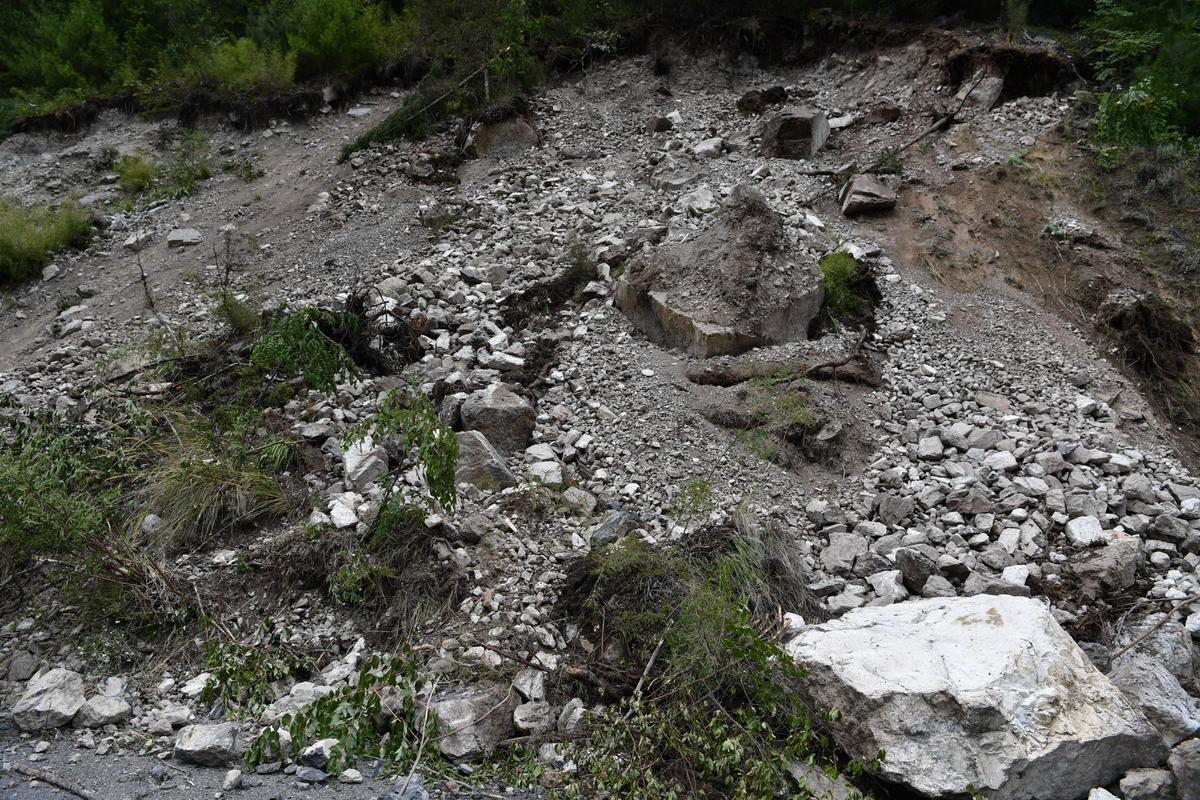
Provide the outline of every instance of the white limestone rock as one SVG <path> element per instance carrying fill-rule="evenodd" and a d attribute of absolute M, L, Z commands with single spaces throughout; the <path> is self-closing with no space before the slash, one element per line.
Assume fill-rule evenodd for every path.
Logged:
<path fill-rule="evenodd" d="M 920 600 L 854 610 L 831 622 L 808 627 L 787 645 L 787 650 L 810 674 L 803 689 L 814 706 L 847 711 L 831 727 L 836 741 L 852 756 L 870 760 L 882 749 L 881 777 L 906 784 L 931 798 L 967 793 L 969 784 L 993 800 L 1028 800 L 1032 798 L 1073 798 L 1121 776 L 1128 768 L 1157 765 L 1166 751 L 1156 731 L 1109 680 L 1096 669 L 1041 602 L 1029 598 L 983 595 L 973 597 Z"/>

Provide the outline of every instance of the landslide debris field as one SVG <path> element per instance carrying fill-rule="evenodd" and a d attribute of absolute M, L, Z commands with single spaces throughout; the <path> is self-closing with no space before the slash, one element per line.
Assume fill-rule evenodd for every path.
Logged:
<path fill-rule="evenodd" d="M 1200 485 L 1194 472 L 1192 296 L 1145 233 L 1172 225 L 1160 200 L 1131 191 L 1107 202 L 1122 173 L 1097 173 L 1075 93 L 1079 80 L 1054 42 L 958 31 L 897 29 L 789 68 L 677 52 L 668 72 L 649 55 L 602 62 L 462 131 L 375 145 L 338 163 L 340 149 L 402 104 L 402 92 L 374 90 L 323 114 L 245 131 L 202 117 L 194 131 L 109 110 L 75 133 L 20 133 L 0 143 L 0 185 L 27 204 L 82 198 L 100 229 L 85 251 L 66 251 L 0 302 L 0 415 L 15 430 L 0 479 L 55 504 L 38 528 L 55 537 L 66 520 L 87 531 L 62 554 L 0 562 L 0 795 L 16 797 L 337 797 L 661 796 L 648 774 L 679 781 L 690 796 L 760 778 L 783 795 L 995 798 L 1185 800 L 1200 791 Z M 189 197 L 130 200 L 126 156 L 204 162 L 211 173 Z M 702 769 L 686 762 L 689 745 L 712 756 Z M 780 749 L 741 752 L 766 737 Z"/>

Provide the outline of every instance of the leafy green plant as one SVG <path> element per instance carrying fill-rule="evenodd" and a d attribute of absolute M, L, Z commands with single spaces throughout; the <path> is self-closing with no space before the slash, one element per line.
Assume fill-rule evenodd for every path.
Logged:
<path fill-rule="evenodd" d="M 56 208 L 46 207 L 26 207 L 16 202 L 0 198 L 0 286 L 20 282 L 35 276 L 50 261 L 49 254 L 73 246 L 84 246 L 91 237 L 91 214 L 77 204 L 68 202 Z"/>
<path fill-rule="evenodd" d="M 1131 85 L 1113 92 L 1105 92 L 1100 96 L 1098 109 L 1095 116 L 1096 138 L 1099 142 L 1124 146 L 1151 146 L 1182 139 L 1182 134 L 1171 121 L 1178 107 L 1178 87 L 1156 85 L 1150 78 L 1144 78 Z"/>
<path fill-rule="evenodd" d="M 452 429 L 440 419 L 429 397 L 418 391 L 405 392 L 391 391 L 384 396 L 378 411 L 372 418 L 348 431 L 346 438 L 347 445 L 368 436 L 379 439 L 398 435 L 402 437 L 404 450 L 415 450 L 416 459 L 421 466 L 430 495 L 446 510 L 453 510 L 457 504 L 457 492 L 455 477 L 459 449 L 458 440 Z"/>
<path fill-rule="evenodd" d="M 158 170 L 150 160 L 140 155 L 124 155 L 117 159 L 114 165 L 114 170 L 118 176 L 118 187 L 128 195 L 135 195 L 140 194 L 152 186 L 158 176 Z"/>
<path fill-rule="evenodd" d="M 310 387 L 327 394 L 334 394 L 338 381 L 347 377 L 358 378 L 359 370 L 344 349 L 324 332 L 322 325 L 358 325 L 357 319 L 312 307 L 307 307 L 295 312 L 274 318 L 267 331 L 254 346 L 251 353 L 251 363 L 260 370 L 285 376 L 301 376 Z"/>
<path fill-rule="evenodd" d="M 244 760 L 249 769 L 282 753 L 280 730 L 287 730 L 297 751 L 320 739 L 337 738 L 339 744 L 327 769 L 334 773 L 351 765 L 359 758 L 378 758 L 396 771 L 407 769 L 422 754 L 422 749 L 436 733 L 436 720 L 431 718 L 421 696 L 425 686 L 411 652 L 390 658 L 374 655 L 366 661 L 355 684 L 341 686 L 295 713 L 283 716 L 279 722 L 266 728 L 252 743 Z"/>
<path fill-rule="evenodd" d="M 201 701 L 209 705 L 219 700 L 227 711 L 245 717 L 256 717 L 264 707 L 276 700 L 272 683 L 291 677 L 312 666 L 308 660 L 297 653 L 286 644 L 287 630 L 272 630 L 264 624 L 256 632 L 249 642 L 210 641 L 206 647 L 204 664 L 210 676 L 201 694 Z"/>
<path fill-rule="evenodd" d="M 212 174 L 208 159 L 210 149 L 207 138 L 203 133 L 193 130 L 183 130 L 179 134 L 177 143 L 171 154 L 161 166 L 162 179 L 160 191 L 164 197 L 180 198 L 192 195 L 197 191 L 201 182 L 210 178 Z"/>

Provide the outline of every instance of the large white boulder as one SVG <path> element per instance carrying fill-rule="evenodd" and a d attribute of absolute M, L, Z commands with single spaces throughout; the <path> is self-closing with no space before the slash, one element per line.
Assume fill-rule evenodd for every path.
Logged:
<path fill-rule="evenodd" d="M 22 731 L 35 731 L 59 727 L 68 724 L 84 704 L 85 698 L 82 677 L 79 673 L 62 668 L 55 668 L 31 680 L 24 693 L 12 709 L 12 718 Z"/>
<path fill-rule="evenodd" d="M 968 786 L 994 800 L 1074 800 L 1096 785 L 1105 785 L 1133 767 L 1158 765 L 1166 752 L 1156 730 L 1092 664 L 1039 600 L 1024 597 L 980 595 L 972 597 L 928 599 L 854 610 L 833 621 L 805 629 L 786 646 L 789 654 L 808 671 L 803 690 L 813 705 L 842 712 L 831 728 L 837 743 L 852 756 L 869 759 L 885 751 L 879 774 L 932 797 L 968 794 Z"/>

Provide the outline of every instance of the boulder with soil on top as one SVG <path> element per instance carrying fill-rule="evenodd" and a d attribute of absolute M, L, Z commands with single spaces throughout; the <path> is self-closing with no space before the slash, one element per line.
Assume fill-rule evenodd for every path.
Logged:
<path fill-rule="evenodd" d="M 820 310 L 824 293 L 814 256 L 789 244 L 782 217 L 768 206 L 764 197 L 756 190 L 744 185 L 736 187 L 719 213 L 715 224 L 689 241 L 665 247 L 634 260 L 613 293 L 618 307 L 654 342 L 686 350 L 691 355 L 703 357 L 739 353 L 764 344 L 803 340 Z"/>

